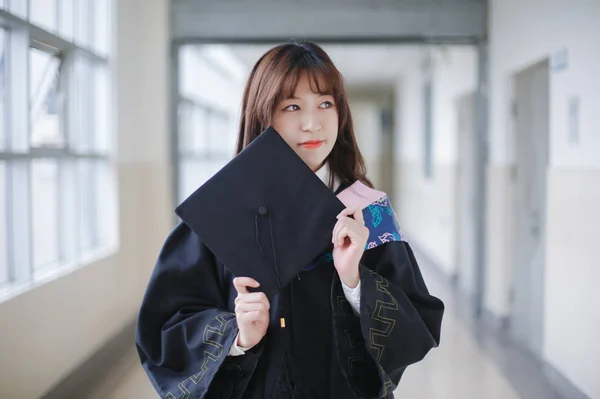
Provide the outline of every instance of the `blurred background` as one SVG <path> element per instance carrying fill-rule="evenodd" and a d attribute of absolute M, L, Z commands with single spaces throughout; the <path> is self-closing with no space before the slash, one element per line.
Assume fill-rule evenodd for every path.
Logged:
<path fill-rule="evenodd" d="M 0 0 L 0 398 L 157 398 L 139 364 L 133 343 L 134 323 L 144 290 L 161 246 L 176 221 L 173 208 L 232 158 L 243 86 L 251 67 L 270 46 L 291 40 L 312 40 L 323 46 L 346 78 L 358 139 L 372 181 L 392 198 L 401 225 L 415 251 L 431 292 L 447 304 L 440 347 L 406 372 L 395 395 L 399 398 L 600 398 L 600 302 L 595 285 L 600 279 L 598 239 L 600 235 L 600 73 L 600 0 L 372 0 L 280 1 L 271 0 Z"/>

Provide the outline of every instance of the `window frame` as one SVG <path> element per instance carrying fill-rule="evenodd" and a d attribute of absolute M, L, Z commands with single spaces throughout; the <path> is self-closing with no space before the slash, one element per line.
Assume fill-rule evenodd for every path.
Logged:
<path fill-rule="evenodd" d="M 96 131 L 90 133 L 91 147 L 80 151 L 72 133 L 78 126 L 73 120 L 82 118 L 92 119 L 97 95 L 95 85 L 97 68 L 105 68 L 110 76 L 110 54 L 99 54 L 95 52 L 95 27 L 90 24 L 89 43 L 83 46 L 76 39 L 78 1 L 73 1 L 73 36 L 70 41 L 60 36 L 61 1 L 53 0 L 56 7 L 56 27 L 51 32 L 29 21 L 31 1 L 27 0 L 25 16 L 12 14 L 10 2 L 0 9 L 0 28 L 5 29 L 4 108 L 5 145 L 0 147 L 0 160 L 5 166 L 6 209 L 0 209 L 0 212 L 6 212 L 6 236 L 8 281 L 0 284 L 0 302 L 49 279 L 83 266 L 91 261 L 114 253 L 119 243 L 113 242 L 98 244 L 99 231 L 92 232 L 95 238 L 94 250 L 83 253 L 74 237 L 78 234 L 78 216 L 66 218 L 66 227 L 62 223 L 68 208 L 62 200 L 76 198 L 77 185 L 72 182 L 67 184 L 68 179 L 78 178 L 79 162 L 89 161 L 96 175 L 93 185 L 95 192 L 101 178 L 99 174 L 105 165 L 113 166 L 112 158 L 113 143 L 108 144 L 108 149 L 97 150 L 92 147 L 97 142 Z M 59 113 L 62 142 L 61 146 L 31 146 L 32 126 L 30 112 L 29 70 L 30 66 L 29 52 L 32 47 L 55 55 L 61 58 L 59 85 L 63 98 Z M 50 159 L 56 162 L 58 171 L 57 180 L 57 210 L 58 260 L 53 266 L 38 270 L 34 268 L 33 233 L 32 162 L 38 159 Z M 76 77 L 76 63 L 84 58 L 90 71 L 87 90 L 89 106 L 83 110 L 90 115 L 78 115 L 74 98 L 78 83 L 73 81 Z M 112 1 L 107 0 L 107 16 L 110 24 Z M 90 12 L 89 19 L 92 20 L 93 2 L 89 0 L 82 0 L 87 2 Z"/>

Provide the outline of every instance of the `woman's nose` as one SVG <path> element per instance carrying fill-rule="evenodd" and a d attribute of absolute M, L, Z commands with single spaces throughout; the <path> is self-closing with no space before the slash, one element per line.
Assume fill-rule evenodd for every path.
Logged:
<path fill-rule="evenodd" d="M 303 117 L 301 122 L 302 126 L 302 130 L 308 132 L 313 131 L 315 132 L 321 130 L 321 123 L 317 116 L 312 113 L 306 113 Z"/>

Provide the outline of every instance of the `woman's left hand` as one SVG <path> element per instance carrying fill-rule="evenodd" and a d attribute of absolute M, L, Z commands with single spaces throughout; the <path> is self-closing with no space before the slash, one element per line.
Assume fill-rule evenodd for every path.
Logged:
<path fill-rule="evenodd" d="M 334 265 L 342 281 L 347 286 L 354 289 L 360 281 L 359 266 L 369 235 L 369 230 L 365 225 L 361 207 L 355 207 L 353 208 L 347 208 L 337 216 L 338 220 L 333 230 L 332 239 L 334 246 L 333 253 Z"/>

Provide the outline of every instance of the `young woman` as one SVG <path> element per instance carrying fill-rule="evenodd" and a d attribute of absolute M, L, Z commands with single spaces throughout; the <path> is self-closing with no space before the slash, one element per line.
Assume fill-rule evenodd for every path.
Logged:
<path fill-rule="evenodd" d="M 140 310 L 136 343 L 142 364 L 155 388 L 163 398 L 391 398 L 406 367 L 423 359 L 430 349 L 438 345 L 444 304 L 429 294 L 411 250 L 397 226 L 394 214 L 385 194 L 373 189 L 365 174 L 364 163 L 354 136 L 352 120 L 342 77 L 326 53 L 314 43 L 278 45 L 263 55 L 254 67 L 245 88 L 237 149 L 238 154 L 268 127 L 273 127 L 302 160 L 311 168 L 348 208 L 339 215 L 332 232 L 331 250 L 309 265 L 270 302 L 265 294 L 251 291 L 248 287 L 259 288 L 259 282 L 245 276 L 235 276 L 210 251 L 185 223 L 178 225 L 168 238 L 159 257 Z M 289 351 L 284 351 L 277 342 L 280 336 L 269 320 L 274 306 L 286 308 L 294 322 L 287 326 Z"/>

